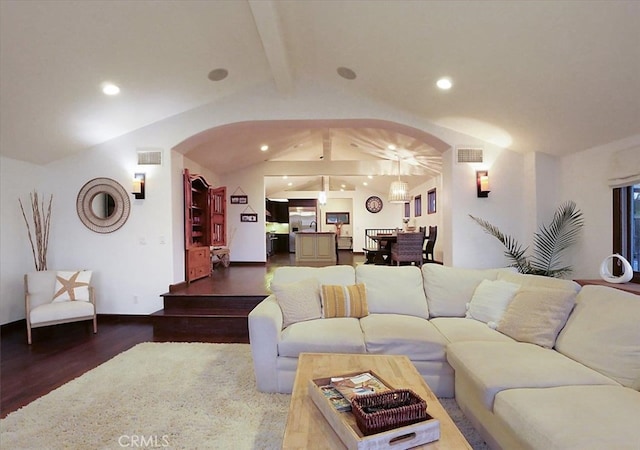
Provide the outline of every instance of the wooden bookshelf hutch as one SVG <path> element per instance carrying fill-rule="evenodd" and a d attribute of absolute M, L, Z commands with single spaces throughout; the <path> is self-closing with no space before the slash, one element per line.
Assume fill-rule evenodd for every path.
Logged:
<path fill-rule="evenodd" d="M 190 174 L 188 169 L 185 169 L 183 178 L 184 182 L 185 228 L 185 280 L 188 282 L 211 275 L 211 252 L 210 247 L 221 247 L 226 245 L 226 187 L 212 188 L 202 175 Z"/>

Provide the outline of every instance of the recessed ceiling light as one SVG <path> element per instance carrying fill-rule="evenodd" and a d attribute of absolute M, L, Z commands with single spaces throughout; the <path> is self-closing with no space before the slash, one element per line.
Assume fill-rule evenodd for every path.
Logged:
<path fill-rule="evenodd" d="M 436 84 L 441 90 L 449 90 L 452 86 L 453 85 L 451 79 L 445 77 L 439 79 Z"/>
<path fill-rule="evenodd" d="M 345 79 L 350 80 L 354 80 L 357 76 L 355 72 L 351 69 L 344 67 L 338 67 L 337 70 L 338 75 Z"/>
<path fill-rule="evenodd" d="M 368 184 L 366 181 L 362 183 L 364 186 L 367 186 Z"/>
<path fill-rule="evenodd" d="M 102 90 L 105 95 L 113 96 L 118 94 L 120 92 L 120 88 L 116 85 L 112 83 L 107 83 L 102 84 Z"/>
<path fill-rule="evenodd" d="M 290 182 L 286 185 L 288 186 L 292 186 L 292 184 L 294 183 Z"/>
<path fill-rule="evenodd" d="M 269 148 L 269 146 L 267 145 L 262 145 L 260 148 L 260 150 L 264 152 L 268 150 Z"/>
<path fill-rule="evenodd" d="M 208 75 L 208 78 L 212 81 L 220 81 L 224 79 L 228 76 L 228 70 L 223 68 L 213 69 Z"/>
<path fill-rule="evenodd" d="M 390 150 L 395 150 L 396 148 L 397 147 L 393 144 L 390 144 L 386 147 Z"/>
<path fill-rule="evenodd" d="M 289 177 L 287 175 L 283 175 L 282 178 L 282 179 L 286 179 Z"/>
<path fill-rule="evenodd" d="M 373 176 L 372 175 L 368 175 L 369 180 L 370 179 L 373 179 Z"/>

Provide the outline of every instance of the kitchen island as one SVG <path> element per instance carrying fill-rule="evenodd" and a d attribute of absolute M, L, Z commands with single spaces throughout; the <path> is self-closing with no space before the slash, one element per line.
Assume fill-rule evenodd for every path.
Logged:
<path fill-rule="evenodd" d="M 295 257 L 296 263 L 325 263 L 336 264 L 337 260 L 336 241 L 336 234 L 333 232 L 313 232 L 306 231 L 295 233 Z"/>

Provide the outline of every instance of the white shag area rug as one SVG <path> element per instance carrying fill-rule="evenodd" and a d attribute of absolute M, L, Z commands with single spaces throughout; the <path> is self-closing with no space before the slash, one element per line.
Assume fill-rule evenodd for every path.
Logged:
<path fill-rule="evenodd" d="M 249 344 L 163 343 L 144 343 L 138 345 L 7 416 L 0 423 L 0 447 L 8 449 L 107 449 L 140 448 L 195 449 L 281 449 L 290 396 L 285 394 L 269 394 L 256 391 Z M 487 448 L 452 399 L 443 399 L 442 403 L 475 449 Z"/>

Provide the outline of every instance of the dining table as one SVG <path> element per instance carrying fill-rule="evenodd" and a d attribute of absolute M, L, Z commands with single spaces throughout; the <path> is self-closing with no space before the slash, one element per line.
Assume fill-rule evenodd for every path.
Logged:
<path fill-rule="evenodd" d="M 387 265 L 391 263 L 391 247 L 393 243 L 397 242 L 397 233 L 381 234 L 371 235 L 368 237 L 377 243 L 377 250 L 373 260 L 375 265 Z"/>

